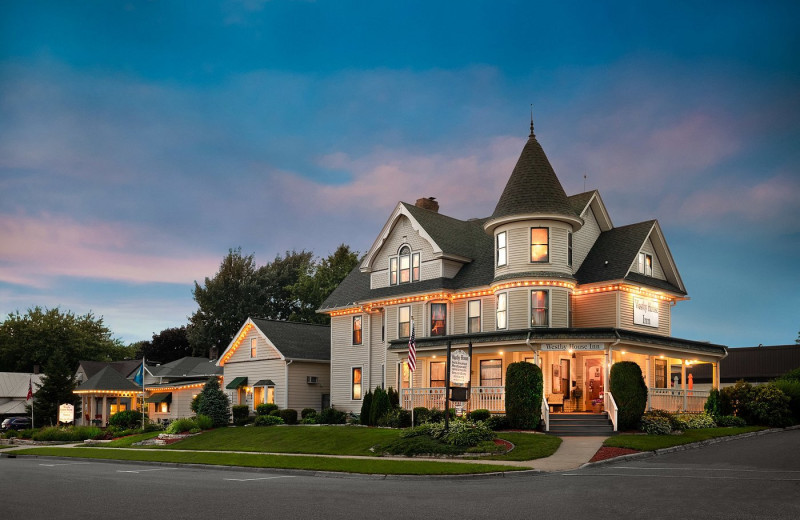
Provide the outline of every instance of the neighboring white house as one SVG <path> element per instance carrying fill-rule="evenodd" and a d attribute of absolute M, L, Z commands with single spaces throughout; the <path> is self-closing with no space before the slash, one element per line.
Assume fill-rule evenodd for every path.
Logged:
<path fill-rule="evenodd" d="M 330 327 L 322 325 L 250 318 L 246 321 L 217 362 L 220 367 L 224 367 L 224 388 L 233 405 L 247 405 L 252 412 L 261 403 L 274 403 L 283 409 L 290 408 L 299 412 L 306 407 L 320 411 L 329 405 L 330 381 Z"/>
<path fill-rule="evenodd" d="M 671 307 L 687 298 L 687 293 L 659 223 L 653 220 L 615 227 L 598 190 L 567 196 L 532 130 L 492 215 L 464 221 L 441 214 L 435 198 L 420 198 L 415 205 L 399 201 L 361 262 L 318 309 L 331 316 L 331 404 L 341 410 L 359 412 L 364 393 L 380 385 L 400 388 L 402 406 L 444 407 L 446 345 L 458 350 L 472 346 L 470 408 L 505 411 L 505 369 L 511 362 L 529 361 L 543 368 L 545 397 L 560 410 L 600 411 L 614 406 L 607 384 L 611 364 L 626 359 L 640 364 L 649 390 L 652 408 L 701 410 L 706 393 L 670 387 L 669 374 L 700 363 L 709 364 L 714 387 L 719 385 L 719 361 L 727 355 L 725 346 L 672 337 Z M 416 335 L 417 360 L 412 383 L 407 362 L 412 326 Z"/>
<path fill-rule="evenodd" d="M 6 372 L 0 372 L 0 420 L 8 417 L 17 416 L 28 416 L 25 408 L 26 404 L 31 404 L 32 400 L 26 400 L 30 385 L 32 385 L 32 390 L 34 394 L 41 383 L 42 374 Z"/>
<path fill-rule="evenodd" d="M 147 366 L 145 381 L 147 412 L 152 421 L 159 422 L 170 421 L 178 418 L 191 417 L 195 415 L 191 410 L 191 403 L 194 398 L 202 389 L 208 380 L 213 377 L 222 378 L 222 368 L 216 364 L 216 360 L 212 360 L 202 357 L 185 357 L 172 362 L 154 366 Z"/>

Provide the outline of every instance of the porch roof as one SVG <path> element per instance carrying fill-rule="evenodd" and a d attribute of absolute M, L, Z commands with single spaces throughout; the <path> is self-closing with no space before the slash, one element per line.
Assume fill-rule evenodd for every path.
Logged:
<path fill-rule="evenodd" d="M 615 328 L 552 328 L 546 329 L 532 328 L 528 329 L 505 330 L 477 333 L 430 337 L 417 337 L 415 341 L 417 348 L 436 347 L 445 347 L 448 341 L 459 344 L 464 344 L 470 341 L 474 344 L 532 340 L 582 341 L 616 341 L 640 343 L 656 346 L 686 349 L 706 354 L 724 356 L 726 352 L 726 346 L 708 343 Z M 408 339 L 391 340 L 389 350 L 400 351 L 408 350 Z"/>

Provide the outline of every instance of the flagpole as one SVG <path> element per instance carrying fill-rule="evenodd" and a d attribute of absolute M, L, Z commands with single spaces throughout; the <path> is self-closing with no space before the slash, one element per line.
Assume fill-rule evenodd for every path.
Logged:
<path fill-rule="evenodd" d="M 144 384 L 145 378 L 145 373 L 144 375 L 145 367 L 145 357 L 143 354 L 141 371 L 142 377 L 142 387 L 141 402 L 141 406 L 140 410 L 142 418 L 142 430 L 146 429 L 145 428 L 145 411 L 144 413 L 145 405 L 145 382 Z"/>
<path fill-rule="evenodd" d="M 416 365 L 416 360 L 415 345 L 413 345 L 415 338 L 414 323 L 413 316 L 411 316 L 411 327 L 409 343 L 409 351 L 407 364 L 409 371 L 409 393 L 410 399 L 412 427 L 414 427 L 414 405 L 413 382 L 414 372 Z M 412 366 L 412 360 L 413 362 L 413 369 Z"/>
<path fill-rule="evenodd" d="M 31 400 L 31 427 L 33 430 L 34 426 L 34 404 L 32 388 L 32 378 L 33 377 L 29 378 L 29 389 L 27 397 L 26 395 L 26 401 L 29 397 Z"/>

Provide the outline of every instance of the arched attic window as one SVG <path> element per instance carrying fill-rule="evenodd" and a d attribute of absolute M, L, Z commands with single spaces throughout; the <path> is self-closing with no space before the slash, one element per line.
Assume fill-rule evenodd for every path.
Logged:
<path fill-rule="evenodd" d="M 412 253 L 411 248 L 405 244 L 399 250 L 397 256 L 390 258 L 390 285 L 402 284 L 420 280 L 420 253 Z"/>

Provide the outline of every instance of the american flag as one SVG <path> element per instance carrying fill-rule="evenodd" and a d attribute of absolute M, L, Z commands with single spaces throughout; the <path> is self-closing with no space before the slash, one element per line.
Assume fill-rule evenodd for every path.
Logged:
<path fill-rule="evenodd" d="M 28 392 L 26 397 L 26 401 L 32 399 L 33 395 L 32 386 L 32 379 L 29 379 L 29 387 Z"/>
<path fill-rule="evenodd" d="M 416 370 L 416 356 L 415 333 L 414 324 L 412 320 L 408 348 L 409 348 L 408 357 L 408 364 L 409 368 L 412 373 Z"/>

